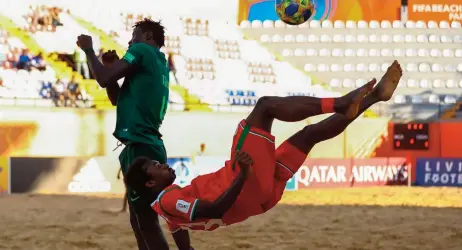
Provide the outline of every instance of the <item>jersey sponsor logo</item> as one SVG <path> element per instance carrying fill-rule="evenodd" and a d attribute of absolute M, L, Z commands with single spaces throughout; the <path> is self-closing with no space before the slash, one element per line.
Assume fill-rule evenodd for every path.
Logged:
<path fill-rule="evenodd" d="M 68 191 L 74 193 L 88 193 L 111 192 L 111 183 L 106 179 L 101 170 L 96 160 L 92 158 L 80 170 L 76 175 L 74 175 L 73 179 L 68 185 Z"/>
<path fill-rule="evenodd" d="M 181 212 L 186 214 L 190 211 L 189 210 L 191 204 L 190 203 L 183 200 L 178 200 L 176 204 L 176 209 Z"/>
<path fill-rule="evenodd" d="M 135 191 L 131 191 L 131 194 L 129 196 L 130 201 L 133 202 L 139 199 L 140 197 Z"/>

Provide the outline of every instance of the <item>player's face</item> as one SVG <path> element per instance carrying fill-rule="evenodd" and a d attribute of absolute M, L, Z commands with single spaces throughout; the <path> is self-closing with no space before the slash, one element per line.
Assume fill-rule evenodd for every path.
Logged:
<path fill-rule="evenodd" d="M 147 175 L 150 177 L 150 181 L 146 184 L 149 187 L 154 187 L 162 189 L 172 184 L 176 178 L 175 171 L 172 169 L 166 164 L 160 164 L 160 163 L 156 161 L 152 161 L 152 165 L 149 166 L 146 171 Z"/>
<path fill-rule="evenodd" d="M 144 32 L 140 29 L 142 28 L 135 28 L 133 31 L 132 35 L 132 39 L 129 42 L 129 48 L 132 44 L 136 43 L 145 42 L 147 41 L 147 32 Z"/>

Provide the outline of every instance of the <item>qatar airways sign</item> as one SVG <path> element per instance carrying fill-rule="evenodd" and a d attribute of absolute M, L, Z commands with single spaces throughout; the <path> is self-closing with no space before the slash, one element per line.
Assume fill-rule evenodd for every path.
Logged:
<path fill-rule="evenodd" d="M 407 185 L 408 181 L 408 168 L 405 158 L 372 158 L 370 159 L 307 159 L 287 185 L 287 189 L 294 190 L 299 189 L 323 187 L 382 186 L 385 185 Z"/>

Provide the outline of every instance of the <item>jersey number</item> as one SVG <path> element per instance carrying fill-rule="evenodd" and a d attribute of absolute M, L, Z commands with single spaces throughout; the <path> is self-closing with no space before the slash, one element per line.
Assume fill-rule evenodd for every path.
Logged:
<path fill-rule="evenodd" d="M 162 102 L 159 117 L 160 115 L 160 119 L 163 120 L 165 116 L 167 110 L 168 102 L 169 97 L 165 95 L 162 98 Z M 163 85 L 167 88 L 167 91 L 169 87 L 169 83 L 166 76 L 164 74 L 162 77 L 162 81 Z"/>

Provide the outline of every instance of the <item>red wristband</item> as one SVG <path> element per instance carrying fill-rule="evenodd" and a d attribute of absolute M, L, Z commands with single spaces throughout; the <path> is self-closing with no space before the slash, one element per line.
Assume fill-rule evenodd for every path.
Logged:
<path fill-rule="evenodd" d="M 335 99 L 333 98 L 322 98 L 321 101 L 321 107 L 322 113 L 333 113 L 335 112 L 334 107 Z"/>

